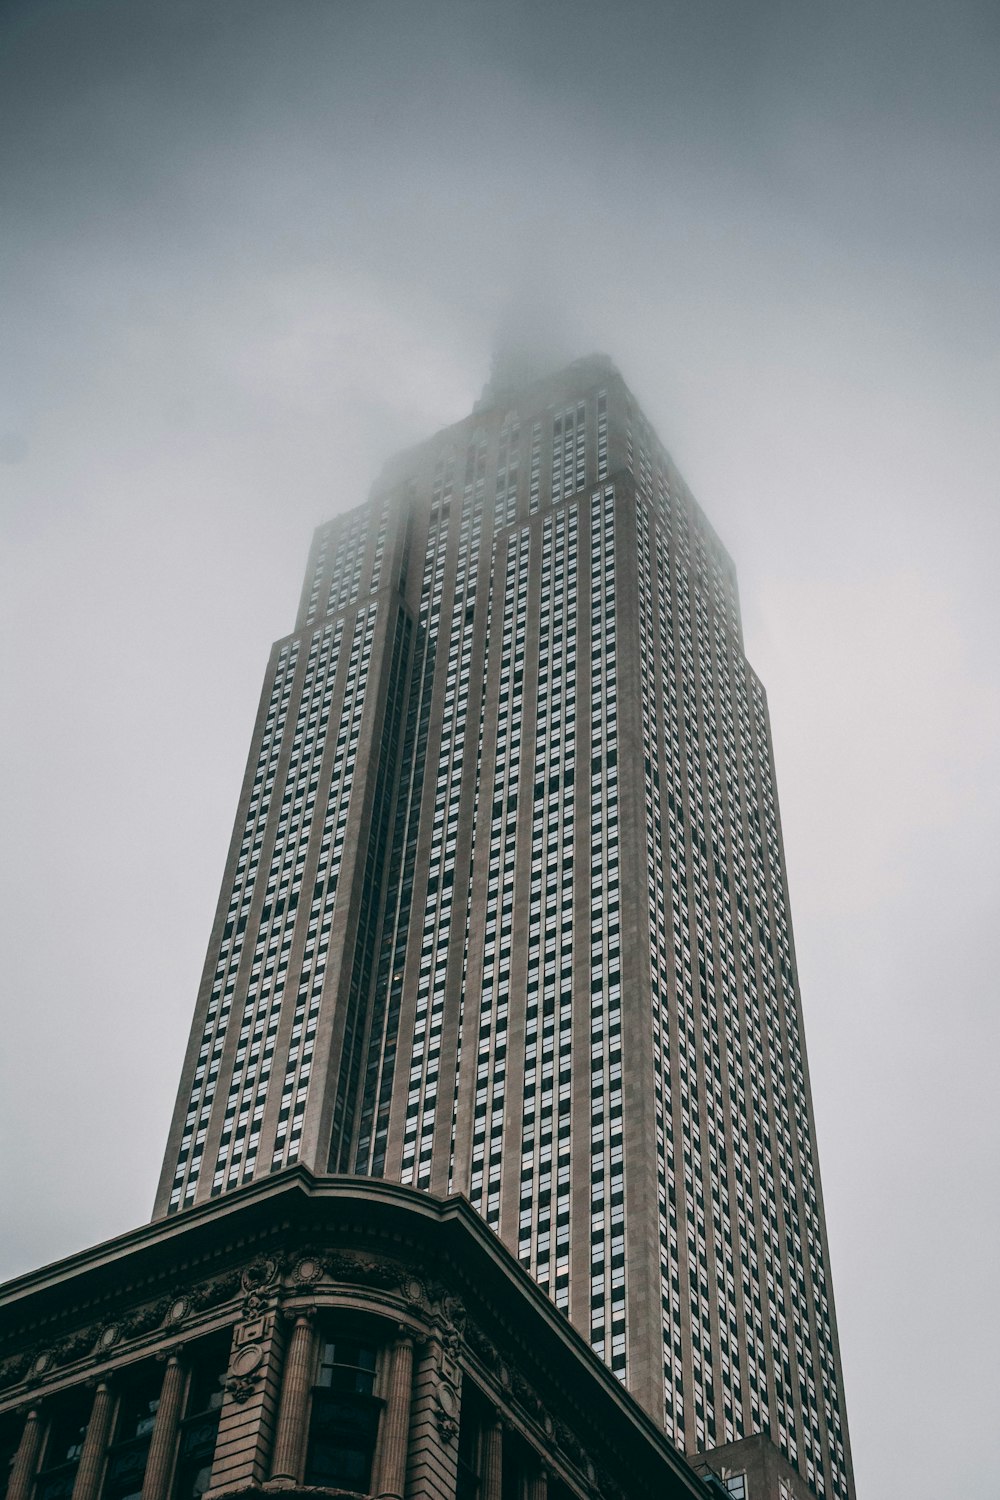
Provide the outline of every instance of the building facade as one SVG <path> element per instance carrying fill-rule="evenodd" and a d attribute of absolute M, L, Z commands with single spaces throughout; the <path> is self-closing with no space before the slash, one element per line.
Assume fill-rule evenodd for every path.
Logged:
<path fill-rule="evenodd" d="M 9 1284 L 0 1291 L 0 1491 L 10 1500 L 310 1500 L 360 1494 L 398 1500 L 708 1500 L 720 1492 L 705 1485 L 466 1204 L 383 1182 L 314 1178 L 299 1166 L 176 1219 L 163 1220 Z"/>
<path fill-rule="evenodd" d="M 294 631 L 272 650 L 157 1198 L 156 1218 L 185 1212 L 291 1166 L 392 1180 L 443 1197 L 461 1193 L 680 1450 L 699 1455 L 766 1437 L 785 1470 L 825 1500 L 852 1500 L 853 1484 L 765 695 L 745 656 L 732 562 L 613 366 L 596 357 L 524 388 L 489 389 L 470 417 L 390 464 L 367 503 L 316 532 Z"/>

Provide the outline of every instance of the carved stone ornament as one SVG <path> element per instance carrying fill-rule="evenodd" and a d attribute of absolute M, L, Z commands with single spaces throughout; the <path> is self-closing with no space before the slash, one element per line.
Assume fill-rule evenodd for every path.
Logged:
<path fill-rule="evenodd" d="M 547 1418 L 547 1414 L 541 1401 L 534 1389 L 516 1367 L 511 1374 L 511 1388 L 515 1398 L 524 1410 L 537 1422 L 544 1425 Z"/>
<path fill-rule="evenodd" d="M 227 1377 L 225 1387 L 232 1399 L 241 1405 L 246 1403 L 254 1393 L 255 1387 L 260 1375 L 254 1375 L 242 1380 L 233 1376 Z"/>
<path fill-rule="evenodd" d="M 460 1298 L 446 1291 L 440 1302 L 442 1315 L 453 1330 L 460 1332 L 464 1328 L 466 1320 L 466 1310 L 464 1304 Z"/>
<path fill-rule="evenodd" d="M 251 1396 L 262 1375 L 264 1352 L 261 1345 L 253 1343 L 244 1346 L 236 1352 L 233 1358 L 230 1372 L 225 1381 L 226 1388 L 234 1400 L 240 1404 L 245 1403 Z"/>
<path fill-rule="evenodd" d="M 243 1270 L 240 1279 L 244 1293 L 243 1304 L 243 1318 L 253 1318 L 259 1316 L 269 1304 L 269 1290 L 278 1273 L 278 1261 L 273 1257 L 259 1257 Z"/>
<path fill-rule="evenodd" d="M 192 1305 L 200 1309 L 214 1307 L 236 1296 L 242 1287 L 241 1272 L 232 1270 L 192 1290 L 190 1294 Z"/>
<path fill-rule="evenodd" d="M 191 1302 L 188 1296 L 180 1295 L 171 1302 L 166 1314 L 166 1323 L 175 1326 L 183 1322 L 191 1310 Z"/>
<path fill-rule="evenodd" d="M 4 1361 L 0 1366 L 0 1389 L 15 1384 L 24 1378 L 30 1363 L 30 1355 L 25 1351 Z"/>
<path fill-rule="evenodd" d="M 400 1267 L 378 1259 L 362 1256 L 354 1256 L 341 1253 L 332 1253 L 324 1258 L 325 1269 L 334 1280 L 345 1282 L 355 1282 L 387 1289 L 398 1289 L 404 1277 Z"/>
<path fill-rule="evenodd" d="M 65 1365 L 90 1353 L 94 1343 L 94 1328 L 88 1328 L 78 1331 L 61 1341 L 54 1351 L 55 1360 L 58 1365 Z"/>
<path fill-rule="evenodd" d="M 403 1295 L 410 1307 L 415 1310 L 420 1310 L 426 1303 L 427 1297 L 424 1285 L 417 1277 L 404 1276 L 400 1286 Z"/>
<path fill-rule="evenodd" d="M 466 1330 L 466 1342 L 475 1354 L 491 1369 L 495 1369 L 500 1362 L 500 1356 L 495 1346 L 476 1324 L 470 1324 Z"/>
<path fill-rule="evenodd" d="M 260 1289 L 274 1281 L 278 1271 L 278 1263 L 274 1256 L 262 1256 L 257 1258 L 244 1268 L 241 1274 L 241 1282 L 244 1290 Z"/>
<path fill-rule="evenodd" d="M 586 1473 L 592 1470 L 592 1465 L 586 1452 L 574 1433 L 563 1422 L 557 1422 L 555 1426 L 556 1439 L 561 1450 L 577 1468 Z"/>
<path fill-rule="evenodd" d="M 311 1289 L 322 1276 L 324 1268 L 320 1257 L 311 1254 L 304 1257 L 296 1264 L 292 1273 L 292 1280 L 303 1290 Z"/>
<path fill-rule="evenodd" d="M 162 1299 L 137 1309 L 124 1319 L 121 1325 L 122 1331 L 127 1335 L 135 1335 L 148 1332 L 160 1326 L 170 1306 L 170 1299 Z"/>
<path fill-rule="evenodd" d="M 458 1431 L 458 1420 L 459 1402 L 457 1392 L 449 1383 L 441 1382 L 437 1389 L 434 1415 L 439 1434 L 445 1443 L 452 1442 Z"/>
<path fill-rule="evenodd" d="M 52 1349 L 45 1349 L 35 1354 L 31 1362 L 27 1377 L 29 1382 L 40 1381 L 52 1367 L 54 1363 L 54 1357 Z"/>

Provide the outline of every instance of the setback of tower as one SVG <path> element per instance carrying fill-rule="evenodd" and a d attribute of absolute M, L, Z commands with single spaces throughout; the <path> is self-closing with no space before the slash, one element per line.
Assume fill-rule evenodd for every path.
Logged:
<path fill-rule="evenodd" d="M 272 649 L 154 1213 L 168 1215 L 298 1162 L 312 1171 L 382 1176 L 439 1194 L 463 1193 L 678 1446 L 694 1453 L 765 1431 L 819 1496 L 851 1497 L 853 1488 L 766 703 L 744 653 L 733 565 L 611 363 L 596 357 L 522 390 L 492 391 L 471 416 L 390 463 L 368 502 L 317 530 L 294 631 Z"/>

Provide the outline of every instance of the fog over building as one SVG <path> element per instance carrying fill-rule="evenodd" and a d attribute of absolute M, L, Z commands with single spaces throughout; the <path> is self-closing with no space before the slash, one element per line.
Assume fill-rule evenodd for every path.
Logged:
<path fill-rule="evenodd" d="M 756 1494 L 854 1495 L 765 692 L 745 657 L 734 567 L 615 368 L 596 356 L 541 379 L 519 358 L 501 359 L 472 415 L 389 463 L 367 502 L 317 530 L 294 629 L 272 648 L 156 1202 L 155 1219 L 182 1214 L 285 1169 L 379 1177 L 436 1195 L 462 1194 L 672 1441 L 689 1456 L 720 1450 L 739 1481 L 764 1443 L 775 1459 Z"/>

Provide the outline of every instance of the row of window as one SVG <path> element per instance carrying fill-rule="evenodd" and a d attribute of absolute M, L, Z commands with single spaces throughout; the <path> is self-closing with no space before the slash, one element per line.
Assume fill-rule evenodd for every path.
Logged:
<path fill-rule="evenodd" d="M 805 1437 L 805 1475 L 821 1495 L 826 1486 L 821 1455 L 829 1446 L 834 1494 L 846 1485 L 833 1415 L 837 1388 L 823 1299 L 809 1294 L 804 1272 L 804 1228 L 791 1184 L 798 1176 L 806 1202 L 806 1232 L 813 1225 L 811 1155 L 781 860 L 763 698 L 757 707 L 733 621 L 729 574 L 714 561 L 695 507 L 661 489 L 656 505 L 638 504 L 642 708 L 647 760 L 646 802 L 658 1142 L 663 1153 L 659 1184 L 666 1422 L 676 1441 L 713 1445 L 767 1425 L 793 1464 Z M 821 1429 L 812 1363 L 826 1390 L 831 1439 Z M 773 1146 L 792 1156 L 793 1140 L 806 1165 L 778 1161 Z"/>
<path fill-rule="evenodd" d="M 184 1353 L 184 1390 L 176 1428 L 169 1488 L 170 1500 L 198 1500 L 209 1486 L 223 1397 L 230 1339 L 228 1331 L 224 1335 L 201 1340 Z M 114 1409 L 106 1450 L 101 1455 L 99 1500 L 140 1500 L 150 1446 L 160 1404 L 164 1365 L 151 1361 L 121 1372 L 111 1386 Z M 53 1397 L 40 1408 L 44 1428 L 32 1500 L 71 1500 L 95 1399 L 93 1388 L 80 1386 Z M 7 1462 L 11 1462 L 20 1433 L 12 1415 L 0 1436 Z M 6 1478 L 0 1467 L 0 1485 Z"/>

